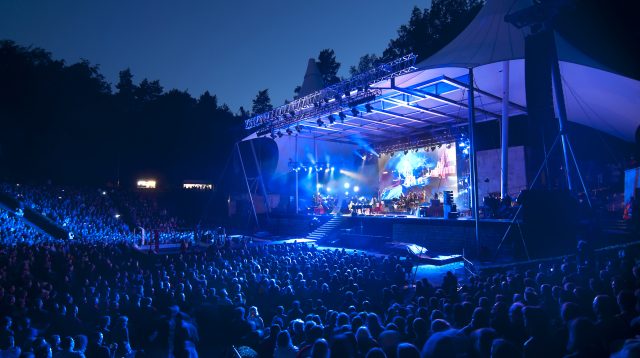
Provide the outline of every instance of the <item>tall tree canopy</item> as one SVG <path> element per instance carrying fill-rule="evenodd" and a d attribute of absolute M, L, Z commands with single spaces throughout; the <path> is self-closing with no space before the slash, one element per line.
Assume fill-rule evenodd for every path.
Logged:
<path fill-rule="evenodd" d="M 340 79 L 337 74 L 341 66 L 340 62 L 337 62 L 334 50 L 330 49 L 324 49 L 319 53 L 318 58 L 316 62 L 319 70 L 322 76 L 325 86 L 328 86 L 340 82 Z"/>
<path fill-rule="evenodd" d="M 390 41 L 382 56 L 385 62 L 410 53 L 416 54 L 419 60 L 425 59 L 435 53 L 455 38 L 470 22 L 481 8 L 484 3 L 480 0 L 432 0 L 430 8 L 422 10 L 417 7 L 413 9 L 408 23 L 400 27 L 398 31 L 398 37 Z"/>
<path fill-rule="evenodd" d="M 114 182 L 118 171 L 124 184 L 139 175 L 157 175 L 167 182 L 180 182 L 186 178 L 215 179 L 226 161 L 234 142 L 243 136 L 242 121 L 231 113 L 226 105 L 219 105 L 216 96 L 205 91 L 196 101 L 188 92 L 170 89 L 165 91 L 159 80 L 144 79 L 136 85 L 132 72 L 128 69 L 121 71 L 113 93 L 110 85 L 101 74 L 98 67 L 85 60 L 67 66 L 64 61 L 56 60 L 45 50 L 20 46 L 11 41 L 0 41 L 0 115 L 3 125 L 0 135 L 0 180 L 50 180 L 69 183 L 97 183 Z"/>
<path fill-rule="evenodd" d="M 252 111 L 254 115 L 260 114 L 272 110 L 273 108 L 270 97 L 268 93 L 268 89 L 263 89 L 265 90 L 260 90 L 252 102 Z"/>

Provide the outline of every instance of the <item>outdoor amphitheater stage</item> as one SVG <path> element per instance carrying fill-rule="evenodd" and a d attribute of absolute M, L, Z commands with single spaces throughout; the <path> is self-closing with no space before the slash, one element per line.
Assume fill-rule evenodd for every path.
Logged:
<path fill-rule="evenodd" d="M 496 250 L 511 224 L 511 220 L 483 219 L 478 221 L 478 243 L 475 238 L 476 222 L 472 219 L 464 218 L 450 219 L 430 217 L 425 218 L 405 215 L 341 215 L 337 216 L 323 215 L 293 215 L 289 216 L 272 216 L 270 220 L 272 232 L 298 228 L 298 232 L 290 232 L 286 234 L 315 240 L 321 245 L 385 252 L 397 244 L 416 245 L 425 248 L 433 255 L 463 255 L 468 258 L 480 248 L 480 254 L 486 258 L 496 256 Z M 512 255 L 513 240 L 506 240 L 498 255 L 502 257 Z"/>

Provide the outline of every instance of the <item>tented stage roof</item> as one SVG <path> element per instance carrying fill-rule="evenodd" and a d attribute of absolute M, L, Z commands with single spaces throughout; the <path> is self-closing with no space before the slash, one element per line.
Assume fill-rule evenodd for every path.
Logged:
<path fill-rule="evenodd" d="M 509 112 L 510 116 L 526 113 L 524 62 L 524 32 L 503 21 L 506 14 L 530 5 L 529 0 L 488 0 L 476 17 L 458 37 L 433 56 L 415 65 L 415 70 L 391 80 L 386 80 L 373 84 L 370 88 L 379 90 L 375 99 L 369 102 L 368 111 L 364 104 L 356 106 L 358 113 L 355 117 L 350 110 L 343 110 L 344 122 L 337 120 L 330 125 L 326 113 L 321 117 L 311 117 L 299 122 L 303 129 L 298 135 L 307 138 L 357 144 L 364 142 L 371 144 L 388 143 L 468 125 L 468 68 L 474 68 L 476 122 L 500 119 L 502 99 L 502 71 L 505 60 L 509 62 Z M 611 72 L 573 47 L 556 35 L 558 52 L 568 116 L 570 121 L 589 126 L 627 141 L 633 141 L 636 130 L 640 124 L 640 82 Z M 326 125 L 318 126 L 317 119 L 322 120 Z M 274 128 L 283 132 L 286 128 Z"/>

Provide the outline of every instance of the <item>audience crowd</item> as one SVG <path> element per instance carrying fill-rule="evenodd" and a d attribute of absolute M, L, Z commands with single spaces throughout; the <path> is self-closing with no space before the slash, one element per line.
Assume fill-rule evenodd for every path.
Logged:
<path fill-rule="evenodd" d="M 403 258 L 342 250 L 330 250 L 304 244 L 257 245 L 245 242 L 241 245 L 213 245 L 207 249 L 166 255 L 145 254 L 132 249 L 129 242 L 105 237 L 110 229 L 117 233 L 118 224 L 93 223 L 89 221 L 112 213 L 91 206 L 100 204 L 100 192 L 82 199 L 75 191 L 55 205 L 56 194 L 36 197 L 28 191 L 19 192 L 26 202 L 79 230 L 93 241 L 48 240 L 14 214 L 0 210 L 0 357 L 17 357 L 354 357 L 358 358 L 459 357 L 640 357 L 640 266 L 633 251 L 592 253 L 583 242 L 576 255 L 530 267 L 510 266 L 463 279 L 448 272 L 436 286 L 424 277 L 414 282 Z"/>
<path fill-rule="evenodd" d="M 54 222 L 70 233 L 71 238 L 86 241 L 134 241 L 141 244 L 141 231 L 133 232 L 138 228 L 144 228 L 147 233 L 147 239 L 155 239 L 156 232 L 160 243 L 179 243 L 185 241 L 192 241 L 194 237 L 192 230 L 179 230 L 176 218 L 167 214 L 166 210 L 161 209 L 150 199 L 134 193 L 44 185 L 8 184 L 3 182 L 0 186 L 0 191 L 12 196 L 20 202 L 22 206 L 31 208 Z M 116 199 L 120 205 L 116 205 L 112 197 Z"/>

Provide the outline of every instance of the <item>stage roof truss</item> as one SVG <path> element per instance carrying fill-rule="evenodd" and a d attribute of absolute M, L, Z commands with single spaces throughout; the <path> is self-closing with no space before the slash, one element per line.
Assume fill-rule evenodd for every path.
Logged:
<path fill-rule="evenodd" d="M 394 66 L 387 67 L 384 78 L 376 83 L 358 81 L 332 86 L 310 95 L 317 99 L 320 92 L 325 94 L 321 103 L 316 103 L 298 113 L 286 113 L 286 105 L 266 114 L 259 115 L 245 122 L 246 127 L 257 131 L 259 136 L 300 125 L 306 129 L 296 135 L 306 138 L 356 144 L 364 141 L 374 146 L 379 146 L 394 143 L 403 138 L 423 138 L 439 131 L 445 132 L 468 125 L 468 111 L 467 96 L 469 92 L 468 75 L 453 77 L 445 75 L 433 76 L 409 85 L 396 84 L 396 78 L 401 75 L 413 75 L 408 71 L 413 59 L 405 57 Z M 499 95 L 478 88 L 477 83 L 474 87 L 476 122 L 501 119 L 502 99 Z M 509 102 L 509 116 L 526 113 L 526 108 L 516 103 Z M 339 94 L 335 88 L 347 88 L 347 93 Z M 327 98 L 326 93 L 336 93 L 335 98 Z M 330 123 L 329 116 L 333 116 L 333 123 Z M 417 76 L 426 76 L 415 71 Z"/>

